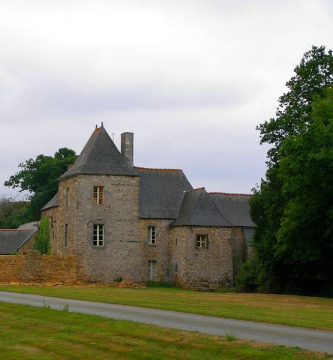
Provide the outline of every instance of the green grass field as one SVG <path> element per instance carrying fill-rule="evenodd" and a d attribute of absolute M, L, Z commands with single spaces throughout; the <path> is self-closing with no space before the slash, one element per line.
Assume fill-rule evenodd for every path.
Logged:
<path fill-rule="evenodd" d="M 117 359 L 145 360 L 174 359 L 195 359 L 199 360 L 228 359 L 321 359 L 331 359 L 328 355 L 304 351 L 297 348 L 289 348 L 282 346 L 274 346 L 235 339 L 235 335 L 228 334 L 224 337 L 218 337 L 189 332 L 180 331 L 126 321 L 116 321 L 100 317 L 53 310 L 46 307 L 41 308 L 19 305 L 0 303 L 0 359 L 9 360 L 62 360 L 66 359 L 77 360 L 92 359 L 96 360 Z"/>
<path fill-rule="evenodd" d="M 219 293 L 189 291 L 175 288 L 120 288 L 91 286 L 71 287 L 23 286 L 0 286 L 0 290 L 11 291 L 57 297 L 77 299 L 138 306 L 188 312 L 222 317 L 248 320 L 328 330 L 333 330 L 333 299 L 309 297 L 263 294 Z"/>

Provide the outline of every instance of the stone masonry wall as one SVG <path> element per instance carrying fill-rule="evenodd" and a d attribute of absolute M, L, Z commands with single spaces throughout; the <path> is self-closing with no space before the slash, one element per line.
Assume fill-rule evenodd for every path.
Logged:
<path fill-rule="evenodd" d="M 147 281 L 148 271 L 148 261 L 156 261 L 156 281 L 161 281 L 172 282 L 170 271 L 170 260 L 171 256 L 170 247 L 170 229 L 169 225 L 172 220 L 164 219 L 139 219 L 139 237 L 141 244 L 144 263 L 143 266 L 143 278 Z M 156 244 L 151 246 L 148 242 L 148 226 L 152 226 L 156 227 Z"/>
<path fill-rule="evenodd" d="M 38 252 L 31 252 L 26 255 L 4 255 L 0 256 L 0 266 L 1 270 L 0 275 L 0 283 L 51 283 L 72 284 L 76 283 L 80 280 L 85 280 L 78 276 L 77 264 L 74 256 L 62 256 L 42 255 Z"/>
<path fill-rule="evenodd" d="M 120 279 L 140 282 L 144 280 L 145 276 L 143 269 L 143 258 L 142 249 L 139 238 L 139 222 L 138 218 L 139 208 L 139 178 L 128 176 L 113 176 L 101 175 L 95 176 L 81 175 L 76 177 L 76 208 L 74 213 L 75 227 L 74 231 L 75 251 L 80 267 L 85 275 L 92 281 L 103 281 L 108 282 Z M 104 225 L 104 246 L 98 247 L 93 245 L 93 224 Z M 103 204 L 94 204 L 93 199 L 93 186 L 104 186 Z M 60 224 L 66 220 L 60 220 Z"/>
<path fill-rule="evenodd" d="M 225 287 L 232 286 L 233 282 L 233 251 L 232 247 L 233 229 L 229 228 L 195 227 L 175 227 L 172 231 L 172 240 L 171 244 L 172 250 L 171 273 L 176 284 L 183 287 L 198 289 L 216 289 L 220 287 Z M 197 235 L 208 235 L 208 248 L 204 248 L 200 249 L 196 248 L 196 239 Z"/>

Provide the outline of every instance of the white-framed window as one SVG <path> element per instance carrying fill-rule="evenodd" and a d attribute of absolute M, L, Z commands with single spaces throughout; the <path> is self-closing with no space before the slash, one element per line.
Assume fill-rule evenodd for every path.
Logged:
<path fill-rule="evenodd" d="M 93 197 L 95 205 L 96 204 L 103 204 L 103 195 L 104 187 L 102 186 L 94 186 L 94 192 Z"/>
<path fill-rule="evenodd" d="M 196 248 L 199 249 L 207 249 L 208 247 L 208 235 L 206 234 L 198 234 L 196 237 Z"/>
<path fill-rule="evenodd" d="M 94 224 L 93 227 L 93 245 L 97 247 L 101 247 L 104 246 L 104 225 L 102 224 Z"/>
<path fill-rule="evenodd" d="M 148 244 L 151 245 L 156 245 L 156 237 L 157 239 L 156 227 L 154 226 L 148 226 Z"/>
<path fill-rule="evenodd" d="M 155 280 L 156 278 L 156 260 L 149 260 L 148 263 L 148 280 Z"/>

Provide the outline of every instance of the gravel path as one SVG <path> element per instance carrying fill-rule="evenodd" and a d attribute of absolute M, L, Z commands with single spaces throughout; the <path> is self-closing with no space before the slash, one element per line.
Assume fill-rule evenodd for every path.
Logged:
<path fill-rule="evenodd" d="M 197 331 L 203 333 L 222 336 L 229 334 L 233 334 L 238 338 L 295 347 L 296 346 L 305 349 L 333 354 L 333 331 L 323 331 L 279 325 L 274 325 L 238 320 L 228 319 L 163 310 L 121 305 L 49 297 L 0 291 L 0 301 L 5 302 L 30 305 L 41 307 L 47 305 L 56 310 L 63 310 L 65 306 L 69 305 L 69 311 L 96 315 L 119 320 L 128 320 L 178 329 L 192 331 Z"/>

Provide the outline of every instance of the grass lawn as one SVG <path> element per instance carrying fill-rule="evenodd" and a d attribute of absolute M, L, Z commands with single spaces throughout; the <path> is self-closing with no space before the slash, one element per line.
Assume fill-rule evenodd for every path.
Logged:
<path fill-rule="evenodd" d="M 90 286 L 72 287 L 22 286 L 7 286 L 1 285 L 0 290 L 10 291 L 50 296 L 103 302 L 172 310 L 230 318 L 241 319 L 263 322 L 329 330 L 333 330 L 333 299 L 282 295 L 260 294 L 220 293 L 208 293 L 184 290 L 175 288 L 122 288 Z"/>
<path fill-rule="evenodd" d="M 169 329 L 126 321 L 117 321 L 94 316 L 20 305 L 0 303 L 0 358 L 13 360 L 20 359 L 28 360 L 36 359 L 40 360 L 89 359 L 99 360 L 112 359 L 151 360 L 168 359 L 273 359 L 327 359 L 332 358 L 327 355 L 281 346 L 273 346 L 235 339 L 231 336 L 218 337 Z"/>

